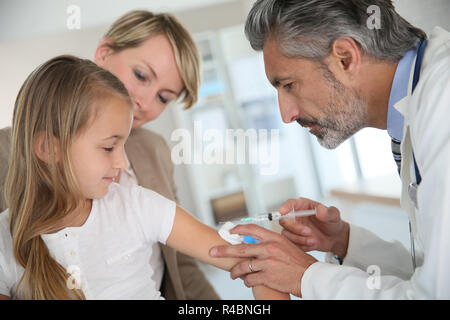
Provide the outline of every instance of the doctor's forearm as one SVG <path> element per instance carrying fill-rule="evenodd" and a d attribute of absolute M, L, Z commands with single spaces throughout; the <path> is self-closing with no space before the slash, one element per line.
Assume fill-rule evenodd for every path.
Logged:
<path fill-rule="evenodd" d="M 343 265 L 355 267 L 365 272 L 369 266 L 376 265 L 381 268 L 383 275 L 390 275 L 398 277 L 402 279 L 409 279 L 412 275 L 414 271 L 412 267 L 410 251 L 405 248 L 401 242 L 397 241 L 387 241 L 382 239 L 377 235 L 366 229 L 355 225 L 350 225 L 349 238 L 347 253 L 343 262 Z"/>

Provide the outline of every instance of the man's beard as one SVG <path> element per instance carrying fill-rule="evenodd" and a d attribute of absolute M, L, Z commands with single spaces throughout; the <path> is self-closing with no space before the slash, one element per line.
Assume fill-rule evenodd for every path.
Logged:
<path fill-rule="evenodd" d="M 322 146 L 328 149 L 334 149 L 354 134 L 367 125 L 367 104 L 363 97 L 355 91 L 347 88 L 340 82 L 336 79 L 329 69 L 325 66 L 326 68 L 324 76 L 327 81 L 330 95 L 328 104 L 324 112 L 324 116 L 320 119 L 312 119 L 306 120 L 298 118 L 297 121 L 300 125 L 305 126 L 317 125 L 318 127 L 311 129 L 311 133 L 315 135 Z"/>

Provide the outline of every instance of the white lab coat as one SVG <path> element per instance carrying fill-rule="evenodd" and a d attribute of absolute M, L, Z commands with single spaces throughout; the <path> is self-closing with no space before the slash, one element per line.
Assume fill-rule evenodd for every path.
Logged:
<path fill-rule="evenodd" d="M 351 225 L 348 251 L 342 266 L 330 263 L 330 254 L 327 255 L 327 262 L 316 262 L 305 271 L 301 283 L 302 296 L 306 299 L 450 299 L 450 33 L 436 26 L 431 33 L 423 58 L 420 79 L 412 96 L 411 89 L 415 63 L 413 63 L 409 83 L 408 96 L 398 102 L 394 107 L 404 116 L 405 122 L 401 147 L 402 157 L 402 167 L 401 171 L 402 187 L 401 206 L 409 215 L 415 240 L 417 269 L 413 270 L 410 251 L 397 242 L 386 242 L 367 230 Z M 412 149 L 423 180 L 418 188 L 418 211 L 408 195 L 408 184 L 416 181 L 412 156 Z M 368 270 L 371 265 L 376 267 Z"/>

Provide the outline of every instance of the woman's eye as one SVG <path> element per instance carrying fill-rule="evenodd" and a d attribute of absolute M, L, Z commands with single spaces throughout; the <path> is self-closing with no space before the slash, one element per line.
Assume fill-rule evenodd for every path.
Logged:
<path fill-rule="evenodd" d="M 140 71 L 136 70 L 134 72 L 136 78 L 141 81 L 146 81 L 146 78 L 145 77 Z"/>
<path fill-rule="evenodd" d="M 110 148 L 104 148 L 105 151 L 109 153 L 110 152 L 112 152 L 114 148 L 112 147 Z"/>

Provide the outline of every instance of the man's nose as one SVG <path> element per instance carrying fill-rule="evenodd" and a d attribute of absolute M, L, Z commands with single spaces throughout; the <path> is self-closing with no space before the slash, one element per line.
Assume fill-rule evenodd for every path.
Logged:
<path fill-rule="evenodd" d="M 300 115 L 300 111 L 298 107 L 296 107 L 296 104 L 294 100 L 282 94 L 278 94 L 278 100 L 280 112 L 282 119 L 284 123 L 290 123 L 296 120 Z"/>

